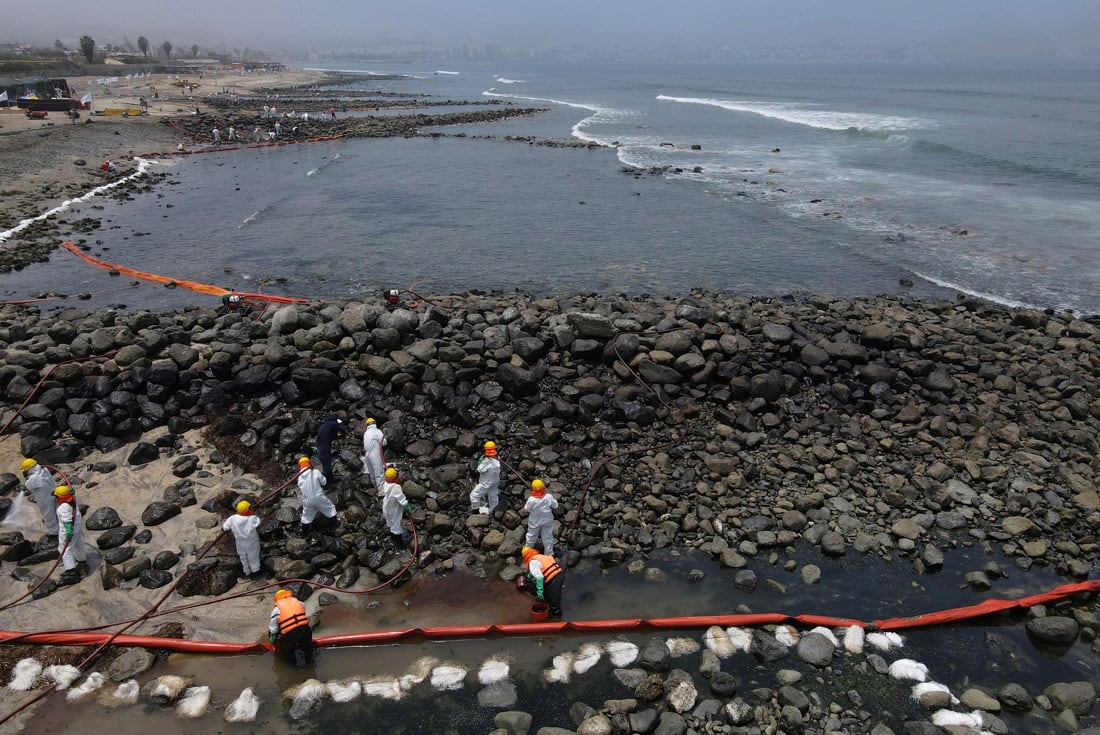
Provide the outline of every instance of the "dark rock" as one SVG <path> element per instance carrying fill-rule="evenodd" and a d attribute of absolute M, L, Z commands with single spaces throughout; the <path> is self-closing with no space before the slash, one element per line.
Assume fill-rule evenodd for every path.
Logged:
<path fill-rule="evenodd" d="M 129 524 L 106 531 L 96 539 L 96 545 L 100 550 L 113 549 L 127 542 L 133 537 L 136 532 L 136 525 Z"/>
<path fill-rule="evenodd" d="M 107 530 L 119 527 L 123 522 L 116 511 L 108 505 L 97 509 L 85 518 L 85 526 L 87 530 L 96 531 Z"/>
<path fill-rule="evenodd" d="M 141 517 L 142 523 L 146 526 L 156 526 L 180 514 L 181 510 L 180 506 L 175 504 L 162 501 L 152 501 L 143 512 Z"/>
<path fill-rule="evenodd" d="M 148 589 L 156 589 L 164 586 L 172 582 L 173 577 L 170 572 L 151 569 L 147 569 L 140 574 L 139 581 L 140 585 Z"/>

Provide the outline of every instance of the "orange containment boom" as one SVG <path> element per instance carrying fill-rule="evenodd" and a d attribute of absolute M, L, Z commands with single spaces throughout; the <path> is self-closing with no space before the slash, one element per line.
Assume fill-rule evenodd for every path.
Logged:
<path fill-rule="evenodd" d="M 1014 600 L 988 599 L 974 605 L 909 617 L 886 619 L 868 623 L 854 619 L 812 614 L 792 616 L 780 613 L 760 613 L 640 619 L 636 618 L 587 621 L 559 621 L 490 625 L 421 627 L 317 637 L 315 645 L 333 647 L 396 643 L 415 640 L 442 640 L 560 634 L 650 633 L 674 629 L 762 625 L 788 622 L 806 625 L 875 627 L 887 631 L 947 624 L 1060 600 L 1074 595 L 1100 592 L 1100 579 L 1066 584 L 1045 592 Z M 0 644 L 10 641 L 26 644 L 71 645 L 97 645 L 109 642 L 114 645 L 152 648 L 183 652 L 233 654 L 261 653 L 273 649 L 268 643 L 229 643 L 140 636 L 84 632 L 60 632 L 24 633 L 0 631 Z"/>
<path fill-rule="evenodd" d="M 175 279 L 114 264 L 109 263 L 90 255 L 70 241 L 65 241 L 63 246 L 79 258 L 99 268 L 110 271 L 115 271 L 120 274 L 165 285 L 171 285 L 197 292 L 220 297 L 232 293 L 251 299 L 276 303 L 308 303 L 311 299 L 296 297 L 275 296 L 259 293 L 239 292 L 194 281 Z"/>

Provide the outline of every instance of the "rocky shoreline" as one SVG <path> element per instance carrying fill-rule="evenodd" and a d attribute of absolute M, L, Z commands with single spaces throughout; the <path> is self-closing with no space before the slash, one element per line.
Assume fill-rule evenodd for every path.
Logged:
<path fill-rule="evenodd" d="M 522 535 L 523 481 L 541 476 L 561 502 L 559 534 L 567 567 L 587 558 L 620 565 L 664 547 L 696 548 L 734 571 L 737 587 L 751 591 L 757 581 L 747 561 L 805 541 L 827 555 L 881 554 L 932 572 L 943 565 L 943 550 L 960 544 L 999 548 L 1023 570 L 1043 564 L 1074 580 L 1088 576 L 1095 561 L 1100 508 L 1096 482 L 1100 403 L 1100 331 L 1072 315 L 1003 309 L 976 302 L 916 303 L 895 299 L 761 299 L 714 294 L 677 298 L 556 297 L 470 293 L 422 299 L 390 310 L 380 303 L 290 305 L 247 316 L 201 308 L 170 312 L 56 309 L 44 320 L 34 307 L 5 306 L 0 331 L 0 382 L 5 416 L 19 432 L 22 454 L 59 466 L 75 466 L 92 451 L 125 451 L 130 466 L 169 457 L 178 483 L 151 491 L 140 522 L 150 527 L 183 513 L 212 530 L 240 496 L 256 499 L 269 490 L 245 484 L 207 496 L 192 477 L 199 461 L 182 447 L 184 433 L 201 428 L 215 446 L 275 486 L 309 447 L 322 416 L 339 410 L 355 425 L 373 415 L 388 435 L 389 457 L 400 465 L 422 538 L 417 574 L 447 574 L 458 559 L 513 578 Z M 305 540 L 297 535 L 296 497 L 261 506 L 264 569 L 277 579 L 306 579 L 349 588 L 363 575 L 384 580 L 404 562 L 379 520 L 355 438 L 335 454 L 341 527 Z M 180 595 L 218 595 L 236 586 L 240 569 L 230 542 L 202 562 L 189 563 L 187 548 L 134 551 L 141 532 L 108 507 L 92 507 L 86 523 L 106 562 L 88 585 L 160 587 L 178 578 Z M 494 438 L 510 470 L 496 517 L 468 513 L 470 463 L 484 440 Z M 13 534 L 0 536 L 0 557 L 30 583 L 56 551 Z M 0 509 L 6 513 L 20 480 L 2 475 Z M 967 575 L 972 586 L 984 588 L 998 570 L 986 568 Z"/>

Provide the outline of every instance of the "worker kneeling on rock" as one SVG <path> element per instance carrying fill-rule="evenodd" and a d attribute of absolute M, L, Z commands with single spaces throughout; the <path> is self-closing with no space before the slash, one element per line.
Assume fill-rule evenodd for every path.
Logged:
<path fill-rule="evenodd" d="M 563 570 L 553 557 L 545 554 L 539 554 L 533 547 L 525 546 L 521 550 L 524 569 L 528 577 L 535 585 L 537 598 L 548 603 L 551 617 L 560 617 L 562 613 L 561 602 L 562 602 Z"/>
<path fill-rule="evenodd" d="M 276 646 L 276 650 L 285 655 L 290 663 L 301 668 L 313 662 L 314 647 L 311 629 L 304 605 L 288 589 L 279 589 L 274 596 L 275 605 L 271 613 L 269 624 L 269 641 Z"/>

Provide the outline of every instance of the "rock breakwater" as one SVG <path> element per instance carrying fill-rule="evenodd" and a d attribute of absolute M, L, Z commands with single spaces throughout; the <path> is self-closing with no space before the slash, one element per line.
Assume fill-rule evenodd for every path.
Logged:
<path fill-rule="evenodd" d="M 373 415 L 388 433 L 390 458 L 400 463 L 424 538 L 420 567 L 444 572 L 454 554 L 466 550 L 478 557 L 514 556 L 522 542 L 521 508 L 526 481 L 541 476 L 562 503 L 559 532 L 568 540 L 567 564 L 586 556 L 614 564 L 668 545 L 697 548 L 737 570 L 750 558 L 803 540 L 832 556 L 869 552 L 908 559 L 920 570 L 940 568 L 944 549 L 960 544 L 996 546 L 1024 569 L 1040 563 L 1076 579 L 1089 575 L 1095 555 L 1100 506 L 1096 485 L 1100 366 L 1096 326 L 1067 314 L 1007 310 L 979 304 L 918 304 L 891 299 L 757 299 L 708 294 L 679 299 L 464 294 L 422 301 L 414 309 L 355 302 L 285 307 L 255 318 L 200 308 L 161 313 L 61 308 L 45 319 L 33 308 L 7 306 L 0 332 L 0 391 L 25 455 L 56 465 L 76 462 L 94 448 L 108 451 L 132 444 L 131 464 L 176 451 L 180 434 L 201 427 L 232 451 L 288 469 L 309 447 L 322 416 L 340 410 L 356 425 Z M 357 577 L 359 564 L 378 569 L 382 534 L 354 438 L 335 451 L 337 505 L 345 509 L 344 523 L 325 551 L 284 534 L 297 518 L 289 507 L 280 507 L 266 526 L 265 567 L 283 577 Z M 488 438 L 495 439 L 510 470 L 496 517 L 467 517 L 471 461 Z M 150 497 L 146 525 L 194 503 L 227 514 L 236 497 L 198 497 L 188 478 L 198 463 L 181 455 L 173 497 Z M 234 584 L 229 554 L 203 568 L 219 580 L 195 591 L 211 593 Z M 155 569 L 137 572 L 163 585 L 172 577 Z M 159 426 L 168 430 L 154 442 L 142 438 Z M 5 495 L 18 484 L 7 475 Z"/>

